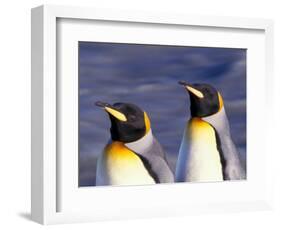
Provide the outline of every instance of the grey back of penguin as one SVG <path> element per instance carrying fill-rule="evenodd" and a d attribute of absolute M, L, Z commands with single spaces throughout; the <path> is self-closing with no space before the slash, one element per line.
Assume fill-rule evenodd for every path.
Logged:
<path fill-rule="evenodd" d="M 127 147 L 135 152 L 142 158 L 146 160 L 149 165 L 151 169 L 156 175 L 158 179 L 158 183 L 170 183 L 174 182 L 174 176 L 172 170 L 171 170 L 165 157 L 165 153 L 162 147 L 154 136 L 153 136 L 151 130 L 150 132 L 146 138 L 146 139 L 131 143 L 124 144 L 127 146 Z M 147 144 L 148 140 L 151 143 Z"/>
<path fill-rule="evenodd" d="M 217 133 L 220 140 L 220 146 L 222 153 L 223 160 L 225 165 L 223 171 L 225 180 L 236 180 L 245 179 L 246 177 L 245 169 L 242 166 L 237 149 L 231 137 L 230 128 L 227 116 L 224 107 L 218 113 L 202 118 L 205 121 L 212 125 L 215 129 Z"/>

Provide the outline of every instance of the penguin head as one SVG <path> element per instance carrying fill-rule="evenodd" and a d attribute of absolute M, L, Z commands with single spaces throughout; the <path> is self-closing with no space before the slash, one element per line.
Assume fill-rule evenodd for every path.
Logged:
<path fill-rule="evenodd" d="M 200 84 L 196 83 L 194 84 L 190 84 L 184 81 L 180 81 L 179 84 L 183 85 L 189 94 L 190 98 L 190 104 L 191 116 L 194 117 L 203 117 L 210 116 L 217 113 L 218 112 L 222 109 L 223 105 L 223 100 L 219 92 L 212 86 L 208 84 Z"/>
<path fill-rule="evenodd" d="M 145 111 L 144 111 L 137 106 L 133 104 L 129 103 L 114 103 L 113 105 L 106 103 L 98 101 L 95 105 L 105 109 L 109 116 L 111 123 L 111 127 L 110 131 L 112 140 L 127 143 L 131 142 L 136 141 L 146 135 L 150 130 L 150 121 L 148 116 Z"/>

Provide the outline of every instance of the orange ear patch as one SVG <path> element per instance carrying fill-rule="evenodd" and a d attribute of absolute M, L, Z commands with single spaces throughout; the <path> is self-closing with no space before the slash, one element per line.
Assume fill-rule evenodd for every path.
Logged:
<path fill-rule="evenodd" d="M 218 93 L 219 103 L 219 112 L 221 110 L 224 104 L 223 101 L 222 97 L 220 93 Z"/>
<path fill-rule="evenodd" d="M 150 131 L 151 127 L 150 120 L 146 112 L 144 112 L 144 119 L 146 130 L 146 134 Z"/>

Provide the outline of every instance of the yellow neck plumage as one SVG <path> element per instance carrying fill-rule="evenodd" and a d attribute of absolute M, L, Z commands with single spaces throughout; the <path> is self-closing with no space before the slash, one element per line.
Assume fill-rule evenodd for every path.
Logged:
<path fill-rule="evenodd" d="M 221 95 L 218 91 L 219 105 L 219 112 L 223 107 L 224 105 L 223 100 Z"/>
<path fill-rule="evenodd" d="M 151 127 L 150 120 L 146 112 L 144 112 L 144 119 L 146 130 L 145 134 L 146 134 L 150 131 Z"/>

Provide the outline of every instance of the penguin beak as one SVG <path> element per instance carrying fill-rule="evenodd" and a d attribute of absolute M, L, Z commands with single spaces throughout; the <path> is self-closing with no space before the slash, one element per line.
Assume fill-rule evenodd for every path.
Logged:
<path fill-rule="evenodd" d="M 107 112 L 111 115 L 117 119 L 121 121 L 127 121 L 127 120 L 126 116 L 111 105 L 108 103 L 103 102 L 99 101 L 98 100 L 95 104 L 96 106 L 104 108 L 106 112 Z"/>
<path fill-rule="evenodd" d="M 197 97 L 203 99 L 201 98 L 205 98 L 204 97 L 203 93 L 190 84 L 186 83 L 188 82 L 182 81 L 177 82 L 179 83 L 179 84 L 184 86 L 188 92 L 196 96 Z"/>

